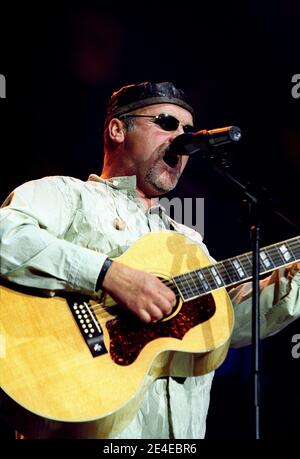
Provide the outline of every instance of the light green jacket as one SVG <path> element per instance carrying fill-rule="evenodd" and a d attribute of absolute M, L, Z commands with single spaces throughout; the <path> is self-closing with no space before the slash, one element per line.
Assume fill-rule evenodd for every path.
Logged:
<path fill-rule="evenodd" d="M 96 281 L 104 260 L 108 256 L 112 258 L 119 256 L 146 232 L 169 229 L 170 220 L 161 207 L 156 205 L 146 211 L 135 194 L 135 177 L 118 177 L 105 181 L 92 174 L 87 182 L 69 177 L 48 177 L 26 183 L 15 190 L 7 199 L 0 210 L 0 273 L 2 277 L 19 284 L 40 288 L 52 295 L 61 291 L 76 291 L 95 296 Z M 172 437 L 190 439 L 204 437 L 210 390 L 213 377 L 211 373 L 204 376 L 187 378 L 183 384 L 177 382 L 172 378 L 158 380 L 153 383 L 144 399 L 137 415 L 117 438 L 148 438 L 163 439 Z M 278 276 L 270 277 L 261 282 L 261 333 L 263 337 L 275 333 L 300 316 L 300 273 L 287 279 L 283 274 L 283 270 L 278 270 Z M 232 337 L 232 346 L 249 345 L 251 338 L 251 287 L 249 283 L 231 290 L 230 294 L 235 310 L 235 326 Z M 208 255 L 207 249 L 199 233 L 183 225 L 173 222 L 174 229 L 195 240 Z"/>

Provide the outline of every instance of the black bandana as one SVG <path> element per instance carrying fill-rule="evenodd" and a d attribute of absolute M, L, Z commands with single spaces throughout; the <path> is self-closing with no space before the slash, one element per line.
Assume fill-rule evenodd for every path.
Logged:
<path fill-rule="evenodd" d="M 141 82 L 143 83 L 125 86 L 113 93 L 108 104 L 105 125 L 106 126 L 112 118 L 128 113 L 139 108 L 154 104 L 169 103 L 177 105 L 187 110 L 194 116 L 194 111 L 190 104 L 189 104 L 183 91 L 177 88 L 170 82 L 153 83 L 149 82 Z"/>

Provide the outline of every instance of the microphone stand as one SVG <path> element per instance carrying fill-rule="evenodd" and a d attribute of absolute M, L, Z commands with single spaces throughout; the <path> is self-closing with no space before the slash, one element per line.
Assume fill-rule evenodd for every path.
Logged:
<path fill-rule="evenodd" d="M 260 439 L 260 403 L 261 399 L 260 394 L 260 289 L 259 285 L 260 265 L 260 240 L 261 224 L 263 219 L 263 215 L 271 211 L 299 231 L 299 227 L 281 212 L 271 206 L 271 200 L 264 188 L 255 190 L 251 185 L 246 186 L 228 172 L 229 167 L 227 153 L 210 153 L 201 154 L 204 158 L 208 159 L 214 171 L 231 182 L 242 191 L 248 205 L 249 213 L 250 236 L 252 252 L 252 344 L 251 369 L 253 385 L 253 411 L 254 435 L 255 439 Z"/>

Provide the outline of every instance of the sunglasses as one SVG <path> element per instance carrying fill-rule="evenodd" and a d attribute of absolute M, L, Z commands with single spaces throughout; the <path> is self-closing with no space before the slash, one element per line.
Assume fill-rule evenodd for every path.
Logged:
<path fill-rule="evenodd" d="M 173 116 L 168 114 L 150 115 L 127 114 L 123 115 L 122 115 L 118 118 L 123 119 L 134 117 L 139 117 L 152 118 L 152 122 L 156 124 L 164 130 L 167 131 L 176 131 L 180 125 L 180 121 L 176 118 Z M 186 133 L 191 132 L 195 132 L 195 128 L 191 125 L 188 125 L 188 124 L 183 126 L 183 131 Z"/>

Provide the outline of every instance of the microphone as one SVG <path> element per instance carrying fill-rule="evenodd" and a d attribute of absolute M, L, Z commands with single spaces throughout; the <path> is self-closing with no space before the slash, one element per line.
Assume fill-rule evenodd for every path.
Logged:
<path fill-rule="evenodd" d="M 239 141 L 242 135 L 240 127 L 234 126 L 229 126 L 227 127 L 219 128 L 211 130 L 201 130 L 194 133 L 185 133 L 180 135 L 175 138 L 167 149 L 166 154 L 186 155 L 191 155 L 197 152 L 206 153 L 220 146 L 225 144 Z"/>

